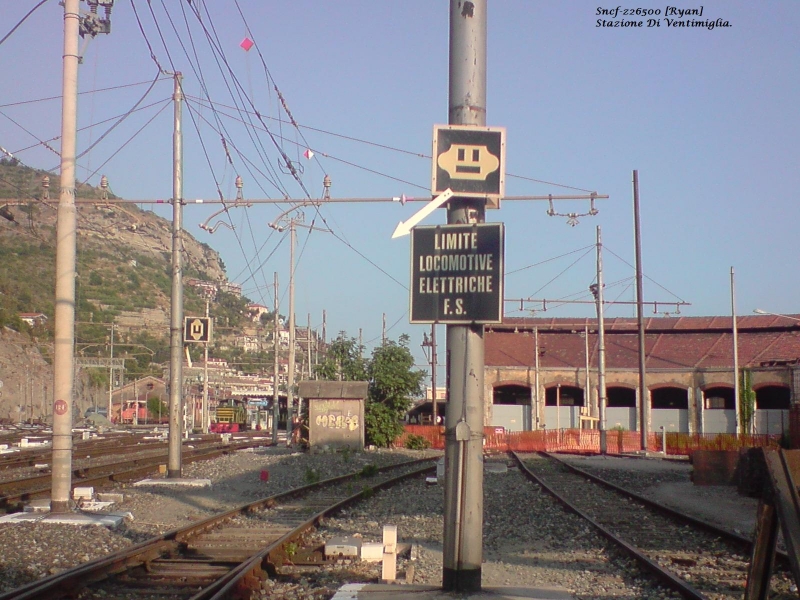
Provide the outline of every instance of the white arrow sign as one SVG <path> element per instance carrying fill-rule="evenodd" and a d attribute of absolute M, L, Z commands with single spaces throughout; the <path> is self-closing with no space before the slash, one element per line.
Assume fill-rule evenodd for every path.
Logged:
<path fill-rule="evenodd" d="M 453 191 L 449 188 L 437 196 L 405 222 L 401 221 L 397 226 L 392 236 L 392 239 L 409 234 L 411 229 L 453 196 Z"/>

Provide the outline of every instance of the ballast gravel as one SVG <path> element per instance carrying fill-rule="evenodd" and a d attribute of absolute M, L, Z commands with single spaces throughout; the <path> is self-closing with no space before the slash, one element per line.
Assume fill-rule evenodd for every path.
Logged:
<path fill-rule="evenodd" d="M 124 501 L 110 510 L 132 514 L 119 529 L 111 530 L 98 526 L 74 526 L 38 523 L 0 524 L 0 593 L 242 504 L 315 481 L 361 469 L 366 464 L 383 465 L 428 456 L 443 456 L 437 451 L 381 450 L 352 453 L 303 453 L 282 447 L 265 447 L 250 452 L 241 451 L 209 461 L 187 464 L 182 470 L 183 477 L 209 479 L 213 485 L 201 488 L 136 487 L 120 484 L 114 491 L 124 494 Z M 482 586 L 561 587 L 580 600 L 613 598 L 661 600 L 677 597 L 656 585 L 630 561 L 615 552 L 579 518 L 563 510 L 554 500 L 528 481 L 502 457 L 486 458 L 500 468 L 486 470 L 484 480 L 484 524 Z M 420 478 L 375 494 L 370 499 L 327 520 L 308 542 L 320 544 L 337 535 L 359 536 L 364 541 L 380 541 L 383 524 L 397 525 L 399 542 L 412 548 L 398 559 L 398 582 L 442 585 L 443 487 Z M 327 567 L 299 568 L 284 566 L 278 579 L 264 581 L 261 597 L 275 599 L 328 599 L 345 583 L 380 582 L 380 564 L 357 561 L 344 561 Z M 664 474 L 639 468 L 634 477 L 642 489 L 661 481 Z M 687 464 L 682 474 L 688 482 L 690 468 Z"/>

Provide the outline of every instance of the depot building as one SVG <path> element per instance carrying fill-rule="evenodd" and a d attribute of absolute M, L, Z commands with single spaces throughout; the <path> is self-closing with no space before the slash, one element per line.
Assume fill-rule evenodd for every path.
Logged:
<path fill-rule="evenodd" d="M 505 318 L 502 324 L 485 326 L 485 423 L 511 431 L 598 427 L 598 338 L 597 319 L 547 318 Z M 736 432 L 734 388 L 734 336 L 731 317 L 674 317 L 645 318 L 645 378 L 650 414 L 649 430 L 708 434 Z M 777 434 L 789 431 L 789 409 L 800 401 L 800 316 L 751 315 L 737 318 L 738 358 L 740 372 L 746 371 L 755 399 L 751 432 Z M 640 430 L 639 341 L 637 319 L 605 319 L 606 429 Z"/>

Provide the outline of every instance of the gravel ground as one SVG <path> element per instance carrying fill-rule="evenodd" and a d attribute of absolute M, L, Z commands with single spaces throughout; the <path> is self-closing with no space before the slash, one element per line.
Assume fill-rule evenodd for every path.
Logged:
<path fill-rule="evenodd" d="M 0 591 L 4 591 L 213 514 L 315 480 L 356 470 L 369 463 L 384 464 L 442 453 L 398 450 L 345 454 L 300 454 L 281 448 L 265 448 L 250 452 L 243 452 L 184 467 L 183 476 L 211 479 L 212 487 L 187 489 L 120 487 L 126 499 L 112 510 L 132 512 L 133 519 L 117 530 L 36 523 L 0 524 Z M 609 549 L 606 543 L 575 516 L 567 513 L 513 468 L 504 473 L 486 472 L 484 483 L 484 563 L 482 567 L 483 586 L 562 587 L 578 599 L 673 599 L 673 594 L 652 585 L 629 560 Z M 335 535 L 355 535 L 366 541 L 380 541 L 383 524 L 397 524 L 399 542 L 412 545 L 412 553 L 398 558 L 398 578 L 418 584 L 441 585 L 443 489 L 440 485 L 430 485 L 419 479 L 376 494 L 367 502 L 326 521 L 313 541 L 321 543 Z M 285 568 L 281 578 L 265 582 L 262 598 L 327 600 L 344 583 L 380 581 L 380 564 L 353 562 L 322 569 Z M 664 482 L 664 474 L 641 469 L 636 473 L 636 485 L 644 489 Z M 269 481 L 261 481 L 261 470 L 269 471 Z M 505 459 L 487 459 L 504 464 Z"/>

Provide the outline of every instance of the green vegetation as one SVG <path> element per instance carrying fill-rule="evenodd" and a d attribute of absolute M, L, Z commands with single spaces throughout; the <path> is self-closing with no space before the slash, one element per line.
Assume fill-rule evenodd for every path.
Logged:
<path fill-rule="evenodd" d="M 359 472 L 359 477 L 369 478 L 373 477 L 379 473 L 379 469 L 376 465 L 372 464 L 366 464 Z"/>
<path fill-rule="evenodd" d="M 325 360 L 317 369 L 317 375 L 326 380 L 369 381 L 369 394 L 365 408 L 365 430 L 367 442 L 380 447 L 389 447 L 403 432 L 403 417 L 411 403 L 411 397 L 420 395 L 422 388 L 423 372 L 414 368 L 414 359 L 408 347 L 409 337 L 403 334 L 397 343 L 390 340 L 374 350 L 369 361 L 362 357 L 363 349 L 354 338 L 348 338 L 342 331 L 338 338 L 332 342 Z"/>
<path fill-rule="evenodd" d="M 305 469 L 304 478 L 305 482 L 309 485 L 317 483 L 321 480 L 318 472 L 314 469 L 309 467 Z"/>
<path fill-rule="evenodd" d="M 406 449 L 415 450 L 424 450 L 430 448 L 431 444 L 427 439 L 419 435 L 413 434 L 409 434 L 406 439 L 404 445 Z"/>
<path fill-rule="evenodd" d="M 747 369 L 743 369 L 740 374 L 739 387 L 739 416 L 742 433 L 750 433 L 752 429 L 752 423 L 755 412 L 755 403 L 756 395 L 752 385 L 752 373 Z"/>

